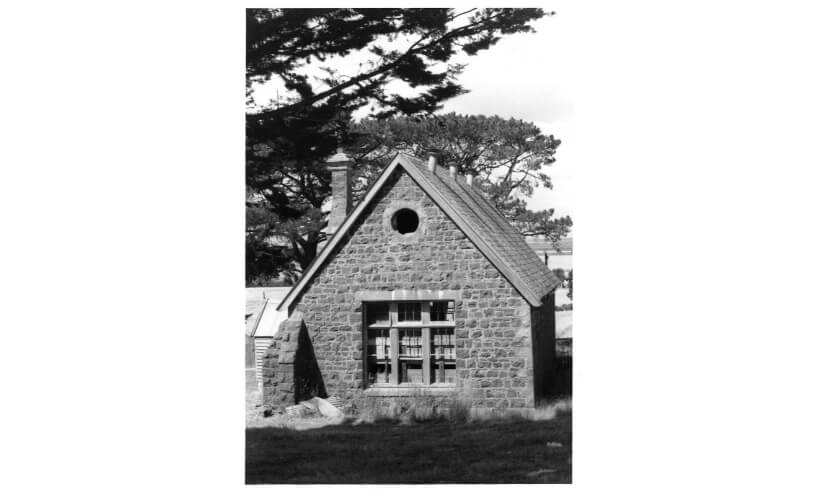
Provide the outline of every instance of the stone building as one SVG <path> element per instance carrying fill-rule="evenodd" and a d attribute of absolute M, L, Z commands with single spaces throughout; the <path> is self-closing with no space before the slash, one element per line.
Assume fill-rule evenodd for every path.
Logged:
<path fill-rule="evenodd" d="M 287 314 L 262 358 L 264 405 L 278 409 L 315 395 L 337 397 L 345 408 L 353 411 L 365 402 L 403 404 L 420 399 L 444 407 L 461 400 L 476 409 L 530 408 L 547 394 L 553 374 L 555 337 L 554 290 L 561 284 L 508 222 L 478 191 L 471 176 L 460 176 L 455 168 L 443 169 L 432 156 L 426 161 L 399 153 L 353 210 L 351 205 L 349 160 L 341 151 L 328 161 L 332 174 L 333 201 L 328 228 L 330 239 L 277 309 Z"/>

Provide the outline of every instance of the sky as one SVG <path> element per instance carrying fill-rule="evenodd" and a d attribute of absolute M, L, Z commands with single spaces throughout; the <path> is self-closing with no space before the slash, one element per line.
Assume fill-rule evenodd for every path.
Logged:
<path fill-rule="evenodd" d="M 571 138 L 571 120 L 573 109 L 571 94 L 571 59 L 567 45 L 570 19 L 554 7 L 558 14 L 538 20 L 534 25 L 537 33 L 521 33 L 504 37 L 497 44 L 486 51 L 465 59 L 468 65 L 458 80 L 471 92 L 455 98 L 445 104 L 443 112 L 452 111 L 467 114 L 482 114 L 521 119 L 535 123 L 545 135 L 552 135 L 563 141 L 556 153 L 556 161 L 547 172 L 553 180 L 553 189 L 539 188 L 528 202 L 531 209 L 554 208 L 557 215 L 573 215 L 573 144 Z"/>
<path fill-rule="evenodd" d="M 818 208 L 818 90 L 816 63 L 818 2 L 654 2 L 645 1 L 544 3 L 557 13 L 536 36 L 514 35 L 473 61 L 463 76 L 474 92 L 453 104 L 527 113 L 564 141 L 553 169 L 576 179 L 574 268 L 580 267 L 575 334 L 582 359 L 576 362 L 572 462 L 577 469 L 570 494 L 694 494 L 709 486 L 717 494 L 817 494 L 814 447 L 818 444 L 818 400 L 813 392 L 818 371 L 814 280 L 818 280 L 818 237 L 813 226 Z M 37 337 L 57 355 L 59 380 L 70 387 L 48 387 L 49 400 L 60 407 L 56 423 L 53 408 L 5 408 L 2 452 L 14 453 L 0 483 L 4 493 L 56 493 L 75 486 L 89 495 L 106 494 L 126 480 L 132 493 L 145 493 L 160 485 L 175 493 L 232 494 L 242 490 L 244 443 L 236 421 L 244 414 L 241 392 L 243 349 L 235 340 L 245 306 L 244 267 L 244 10 L 224 1 L 193 9 L 188 2 L 107 3 L 105 10 L 89 2 L 6 2 L 0 20 L 4 64 L 0 192 L 5 240 L 0 265 L 3 281 L 2 329 L 27 329 L 36 315 Z M 3 383 L 8 404 L 41 405 L 44 385 L 54 384 L 55 367 L 31 367 L 30 334 L 6 332 L 0 366 L 6 378 L 25 370 L 25 380 Z M 786 237 L 786 253 L 765 271 L 753 247 L 763 235 Z M 184 386 L 183 398 L 208 403 L 191 415 L 192 401 L 180 401 L 179 380 L 201 356 L 208 360 Z M 503 51 L 519 40 L 540 46 L 529 61 Z M 191 335 L 179 329 L 196 329 L 196 356 L 180 361 L 180 350 L 190 349 Z M 623 315 L 622 299 L 611 295 L 637 295 L 638 310 Z M 504 89 L 513 83 L 512 95 L 538 94 L 519 109 Z M 124 397 L 128 404 L 114 415 L 87 415 L 87 411 L 107 411 Z M 545 203 L 570 190 L 558 180 Z M 500 56 L 489 75 L 479 65 Z M 528 496 L 541 488 L 514 488 Z"/>
<path fill-rule="evenodd" d="M 562 142 L 556 153 L 556 162 L 545 171 L 552 179 L 553 189 L 538 188 L 529 200 L 529 208 L 535 210 L 553 208 L 558 216 L 573 215 L 573 143 L 571 139 L 571 120 L 573 105 L 571 97 L 569 32 L 570 16 L 562 14 L 559 8 L 560 2 L 555 2 L 547 9 L 557 11 L 557 15 L 543 18 L 534 23 L 537 33 L 521 33 L 503 36 L 495 46 L 472 57 L 458 56 L 455 61 L 468 65 L 458 79 L 469 92 L 446 102 L 441 112 L 455 112 L 463 114 L 481 114 L 526 120 L 535 123 L 545 135 L 553 135 Z M 351 54 L 341 61 L 334 60 L 327 64 L 340 69 L 342 74 L 354 74 L 359 72 L 360 59 Z M 276 82 L 274 78 L 269 84 L 256 87 L 255 96 L 258 102 L 273 101 L 276 97 Z M 284 89 L 280 87 L 279 92 L 283 98 Z"/>

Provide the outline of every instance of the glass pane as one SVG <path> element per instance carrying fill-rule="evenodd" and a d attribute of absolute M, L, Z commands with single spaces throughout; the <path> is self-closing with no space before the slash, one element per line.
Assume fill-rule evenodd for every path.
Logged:
<path fill-rule="evenodd" d="M 399 383 L 422 383 L 423 379 L 422 364 L 423 366 L 422 343 L 422 330 L 418 328 L 404 329 L 399 331 Z"/>
<path fill-rule="evenodd" d="M 398 322 L 409 321 L 421 321 L 421 306 L 419 302 L 412 302 L 408 303 L 398 303 Z"/>
<path fill-rule="evenodd" d="M 399 354 L 401 358 L 422 358 L 422 331 L 418 328 L 412 328 L 410 329 L 404 329 L 400 330 L 399 338 L 400 348 L 400 352 Z"/>
<path fill-rule="evenodd" d="M 454 329 L 450 328 L 432 329 L 431 350 L 431 379 L 433 383 L 452 383 L 456 382 L 455 365 L 455 350 Z"/>
<path fill-rule="evenodd" d="M 389 383 L 389 379 L 392 372 L 389 358 L 391 353 L 390 338 L 388 329 L 371 329 L 366 332 L 368 337 L 367 344 L 367 385 Z"/>
<path fill-rule="evenodd" d="M 454 321 L 454 301 L 435 301 L 430 303 L 430 321 Z"/>
<path fill-rule="evenodd" d="M 371 303 L 366 306 L 367 325 L 378 324 L 389 324 L 389 308 L 388 303 Z"/>

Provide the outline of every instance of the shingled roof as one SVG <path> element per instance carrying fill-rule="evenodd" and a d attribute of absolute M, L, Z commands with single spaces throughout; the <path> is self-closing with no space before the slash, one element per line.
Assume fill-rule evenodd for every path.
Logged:
<path fill-rule="evenodd" d="M 355 222 L 362 214 L 397 168 L 401 167 L 451 219 L 475 245 L 481 252 L 532 306 L 539 307 L 542 303 L 542 298 L 560 285 L 560 281 L 544 264 L 516 230 L 502 216 L 497 209 L 472 186 L 468 185 L 461 175 L 452 177 L 447 170 L 437 167 L 435 172 L 430 171 L 423 160 L 400 152 L 384 171 L 362 200 L 348 216 L 277 309 L 288 308 L 307 286 L 309 282 L 318 272 Z"/>

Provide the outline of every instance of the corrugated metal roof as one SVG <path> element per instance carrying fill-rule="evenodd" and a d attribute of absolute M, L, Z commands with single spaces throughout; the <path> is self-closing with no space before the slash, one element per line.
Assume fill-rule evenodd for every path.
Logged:
<path fill-rule="evenodd" d="M 388 166 L 362 200 L 346 219 L 306 271 L 298 283 L 281 303 L 278 309 L 287 309 L 295 300 L 328 259 L 335 248 L 354 224 L 397 168 L 401 166 L 429 196 L 453 221 L 532 306 L 541 306 L 542 298 L 560 285 L 560 281 L 543 263 L 522 237 L 482 195 L 477 189 L 467 184 L 461 175 L 451 176 L 446 168 L 438 167 L 434 173 L 427 168 L 425 161 L 401 152 Z"/>
<path fill-rule="evenodd" d="M 246 289 L 246 309 L 245 314 L 246 334 L 252 336 L 272 335 L 275 329 L 268 329 L 270 320 L 270 313 L 274 313 L 277 306 L 291 289 L 291 287 L 252 287 Z"/>

